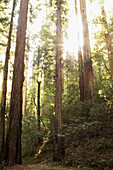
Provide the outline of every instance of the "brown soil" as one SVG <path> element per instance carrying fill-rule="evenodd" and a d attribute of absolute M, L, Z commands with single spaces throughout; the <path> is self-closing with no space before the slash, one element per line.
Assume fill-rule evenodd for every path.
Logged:
<path fill-rule="evenodd" d="M 49 167 L 46 166 L 48 165 L 41 165 L 36 164 L 32 165 L 18 165 L 11 167 L 6 167 L 5 170 L 52 170 L 54 167 L 53 168 Z"/>
<path fill-rule="evenodd" d="M 73 170 L 73 168 L 67 168 L 60 166 L 56 165 L 55 167 L 53 164 L 53 166 L 50 164 L 33 164 L 29 165 L 18 165 L 11 167 L 6 167 L 5 170 L 70 170 L 68 169 Z"/>

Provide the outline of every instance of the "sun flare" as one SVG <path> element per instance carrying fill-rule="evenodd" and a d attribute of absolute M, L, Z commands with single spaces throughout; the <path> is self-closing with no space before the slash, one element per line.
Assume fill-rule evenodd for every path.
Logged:
<path fill-rule="evenodd" d="M 64 43 L 63 48 L 64 46 L 64 57 L 63 55 L 64 59 L 66 56 L 65 52 L 66 53 L 68 52 L 69 54 L 74 56 L 74 58 L 75 56 L 77 60 L 78 56 L 78 50 L 80 45 L 82 48 L 83 44 L 83 38 L 82 31 L 83 33 L 82 29 L 83 31 L 82 24 L 80 15 L 80 11 L 78 9 L 78 16 L 76 16 L 75 11 L 75 7 L 74 0 L 73 1 L 73 3 L 70 3 L 69 6 L 69 22 L 67 32 L 68 38 L 65 38 L 64 36 Z"/>

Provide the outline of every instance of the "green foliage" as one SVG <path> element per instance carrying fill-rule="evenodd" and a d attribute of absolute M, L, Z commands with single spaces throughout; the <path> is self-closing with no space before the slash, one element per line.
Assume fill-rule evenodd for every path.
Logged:
<path fill-rule="evenodd" d="M 0 4 L 0 10 L 1 8 L 0 13 L 0 46 L 4 47 L 5 45 L 6 47 L 6 42 L 3 41 L 6 40 L 6 39 L 8 32 L 6 28 L 9 24 L 9 19 L 8 14 L 7 10 L 8 12 L 7 8 L 9 7 L 7 7 L 8 3 L 7 4 L 6 1 L 2 2 Z"/>
<path fill-rule="evenodd" d="M 3 169 L 4 170 L 6 165 L 6 163 L 4 159 L 0 165 L 0 169 Z"/>
<path fill-rule="evenodd" d="M 3 63 L 0 59 L 0 73 L 3 69 Z"/>
<path fill-rule="evenodd" d="M 94 52 L 92 53 L 93 63 L 94 61 L 95 77 L 96 81 L 95 88 L 95 100 L 108 101 L 109 104 L 112 103 L 113 99 L 112 91 L 113 89 L 113 84 L 112 86 L 113 79 L 112 75 L 110 71 L 109 62 L 109 58 L 108 54 L 106 41 L 105 36 L 108 32 L 109 33 L 111 40 L 111 44 L 112 42 L 113 32 L 112 17 L 109 18 L 109 21 L 107 21 L 106 17 L 100 16 L 99 16 L 93 20 L 96 25 L 101 24 L 101 28 L 103 28 L 97 33 L 96 34 L 95 39 L 96 37 L 96 42 L 94 48 Z"/>
<path fill-rule="evenodd" d="M 0 18 L 0 22 L 1 24 L 6 24 L 6 21 L 8 21 L 8 17 L 4 17 L 6 18 Z M 5 26 L 7 25 L 3 25 Z"/>
<path fill-rule="evenodd" d="M 34 21 L 37 17 L 37 11 L 43 10 L 41 8 L 41 4 L 39 0 L 37 0 L 35 3 L 35 5 L 31 0 L 30 3 L 29 7 L 30 5 L 29 12 L 30 10 L 29 20 L 32 25 Z"/>
<path fill-rule="evenodd" d="M 110 143 L 108 141 L 104 136 L 101 140 L 100 138 L 100 140 L 96 147 L 96 151 L 98 152 L 104 150 L 102 151 L 106 151 L 110 146 Z"/>
<path fill-rule="evenodd" d="M 82 104 L 81 102 L 81 104 L 77 102 L 75 112 L 75 116 L 74 116 L 71 111 L 69 116 L 68 114 L 67 120 L 65 120 L 64 127 L 64 129 L 67 129 L 66 132 L 65 140 L 67 141 L 68 138 L 68 140 L 70 139 L 66 136 L 70 135 L 70 133 L 77 137 L 75 138 L 78 139 L 82 138 L 82 139 L 87 136 L 91 138 L 95 137 L 96 136 L 100 135 L 102 126 L 102 121 L 106 121 L 107 117 L 107 115 L 105 113 L 106 107 L 102 107 L 106 104 L 103 104 L 102 106 L 97 103 L 86 102 Z M 77 108 L 78 105 L 78 110 Z M 69 118 L 70 116 L 70 120 Z M 66 124 L 67 122 L 67 126 Z"/>
<path fill-rule="evenodd" d="M 69 10 L 67 0 L 62 0 L 61 3 L 61 16 L 62 28 L 65 32 L 65 29 L 68 23 L 68 20 L 67 15 Z M 52 22 L 56 24 L 56 11 L 57 7 L 56 9 L 57 5 L 57 1 L 55 0 L 50 0 L 49 2 L 51 10 L 52 10 L 52 12 L 50 16 Z"/>
<path fill-rule="evenodd" d="M 103 156 L 100 160 L 97 155 L 101 152 L 105 152 L 111 145 L 107 139 L 108 136 L 106 127 L 108 127 L 110 121 L 109 119 L 108 108 L 112 108 L 113 95 L 113 78 L 110 72 L 109 66 L 108 57 L 105 39 L 105 35 L 106 31 L 112 35 L 113 27 L 111 23 L 113 23 L 113 18 L 108 25 L 105 17 L 98 16 L 94 21 L 95 24 L 103 24 L 103 29 L 95 35 L 97 41 L 94 48 L 94 52 L 92 53 L 91 57 L 94 63 L 95 77 L 96 81 L 95 86 L 95 95 L 93 101 L 79 102 L 79 64 L 71 55 L 67 54 L 66 59 L 62 62 L 63 66 L 63 87 L 62 106 L 63 128 L 63 132 L 62 136 L 64 137 L 66 150 L 66 156 L 64 160 L 64 164 L 73 166 L 77 167 L 78 166 L 82 167 L 87 166 L 94 168 L 101 168 L 101 169 L 109 167 L 112 165 L 112 161 L 111 156 L 109 159 L 104 157 Z M 43 142 L 43 138 L 47 136 L 48 132 L 53 141 L 48 141 L 53 144 L 54 125 L 55 109 L 55 44 L 57 41 L 55 36 L 56 32 L 56 0 L 51 0 L 49 5 L 45 4 L 49 10 L 39 35 L 33 35 L 33 42 L 37 39 L 39 43 L 35 45 L 36 47 L 33 58 L 32 73 L 33 73 L 29 84 L 27 100 L 27 113 L 28 115 L 24 117 L 23 122 L 23 132 L 22 136 L 23 154 L 28 156 L 33 154 L 37 152 L 40 148 L 39 138 Z M 41 131 L 38 130 L 37 117 L 36 119 L 37 109 L 37 79 L 40 74 L 42 79 L 41 86 Z M 67 2 L 63 0 L 62 3 L 62 27 L 64 30 L 67 23 L 67 15 L 68 11 Z M 31 4 L 30 11 L 34 18 L 34 12 Z M 87 151 L 84 149 L 87 148 Z"/>
<path fill-rule="evenodd" d="M 45 135 L 46 130 L 43 127 L 43 125 L 40 131 L 38 129 L 38 121 L 35 115 L 27 115 L 29 116 L 25 116 L 23 120 L 22 141 L 23 152 L 23 156 L 29 156 L 35 154 L 38 150 L 38 146 L 40 146 L 40 141 L 43 141 L 43 138 Z"/>
<path fill-rule="evenodd" d="M 112 134 L 111 130 L 112 124 L 110 124 L 111 119 L 108 114 L 106 110 L 107 108 L 107 102 L 103 102 L 97 103 L 89 101 L 88 101 L 84 103 L 78 102 L 76 102 L 75 113 L 71 112 L 71 108 L 69 114 L 63 123 L 63 131 L 66 150 L 65 161 L 64 159 L 65 165 L 77 167 L 76 166 L 82 167 L 87 166 L 92 168 L 109 169 L 112 165 L 111 157 L 112 153 L 111 154 L 112 142 L 110 135 Z M 101 159 L 100 157 L 101 154 Z"/>
<path fill-rule="evenodd" d="M 106 170 L 109 170 L 110 166 L 112 168 L 111 158 L 110 160 L 102 159 L 98 161 L 96 157 L 94 158 L 95 157 L 91 157 L 88 159 L 88 163 L 90 167 L 95 168 Z"/>
<path fill-rule="evenodd" d="M 77 109 L 79 113 L 79 109 L 80 105 L 78 105 L 79 97 L 79 78 L 78 80 L 79 76 L 78 65 L 77 61 L 73 60 L 75 59 L 71 57 L 73 56 L 67 54 L 66 58 L 63 62 L 63 73 L 64 71 L 63 79 L 64 77 L 63 82 L 63 86 L 64 90 L 63 88 L 62 104 L 63 119 L 64 123 L 66 120 L 67 124 L 69 120 L 68 118 L 70 117 L 71 119 L 75 114 L 75 112 Z"/>

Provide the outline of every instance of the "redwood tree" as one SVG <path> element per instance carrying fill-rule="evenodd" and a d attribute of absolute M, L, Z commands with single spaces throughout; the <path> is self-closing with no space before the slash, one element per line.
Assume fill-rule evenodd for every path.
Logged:
<path fill-rule="evenodd" d="M 84 75 L 84 81 L 83 79 L 84 85 L 84 100 L 92 100 L 94 93 L 94 83 L 93 70 L 91 56 L 90 42 L 89 38 L 89 34 L 88 23 L 87 19 L 86 4 L 86 0 L 80 0 L 80 9 L 82 21 L 83 27 L 83 44 L 84 42 L 83 48 L 83 52 L 84 68 L 83 67 Z"/>
<path fill-rule="evenodd" d="M 54 155 L 53 159 L 56 161 L 61 161 L 63 157 L 64 153 L 63 142 L 63 140 L 61 136 L 62 132 L 62 62 L 61 64 L 62 56 L 62 48 L 61 44 L 62 40 L 61 25 L 61 0 L 57 0 L 57 15 L 56 32 L 56 93 L 55 110 L 55 142 Z"/>
<path fill-rule="evenodd" d="M 10 55 L 11 42 L 11 38 L 13 27 L 13 23 L 14 13 L 16 5 L 16 1 L 18 0 L 14 0 L 13 2 L 13 6 L 12 10 L 11 19 L 9 31 L 8 40 L 6 52 L 5 64 L 4 65 L 3 80 L 2 95 L 1 100 L 0 115 L 0 161 L 2 156 L 2 155 L 4 151 L 4 144 L 5 128 L 5 111 L 6 101 L 7 85 L 8 69 L 8 63 Z"/>
<path fill-rule="evenodd" d="M 79 46 L 78 53 L 79 67 L 79 83 L 80 97 L 80 101 L 84 101 L 84 80 L 83 65 L 83 59 L 81 47 L 80 42 L 80 36 L 79 27 L 78 23 L 79 25 L 78 19 L 79 21 L 78 12 L 78 5 L 77 0 L 75 0 L 75 11 L 77 19 L 78 30 L 77 35 L 78 33 L 78 42 Z"/>
<path fill-rule="evenodd" d="M 4 158 L 8 164 L 9 165 L 20 164 L 22 163 L 21 156 L 21 140 L 22 122 L 22 90 L 24 78 L 24 62 L 25 44 L 26 34 L 27 20 L 28 4 L 28 0 L 21 0 L 20 7 L 19 17 L 18 24 L 17 32 L 16 45 L 15 56 L 14 67 L 13 76 L 12 89 L 11 96 L 10 109 L 8 126 L 6 140 L 5 153 Z"/>

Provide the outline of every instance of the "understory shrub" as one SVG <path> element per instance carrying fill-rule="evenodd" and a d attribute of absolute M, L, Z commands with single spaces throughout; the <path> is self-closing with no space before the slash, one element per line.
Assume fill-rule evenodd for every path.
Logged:
<path fill-rule="evenodd" d="M 42 142 L 43 140 L 44 135 L 45 137 L 46 132 L 45 131 L 47 130 L 43 127 L 41 127 L 40 131 L 38 128 L 38 121 L 36 116 L 34 115 L 28 115 L 29 116 L 25 116 L 23 119 L 23 124 L 22 139 L 22 146 L 23 156 L 25 155 L 29 155 L 37 152 L 38 145 L 39 147 Z"/>

